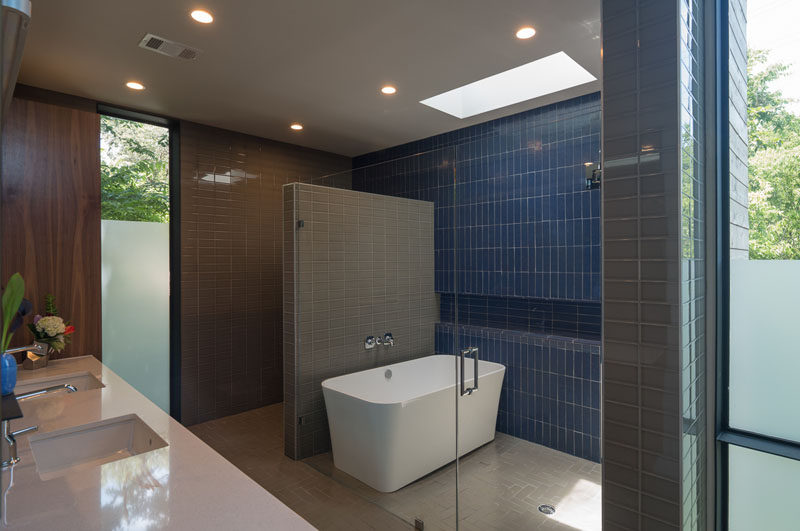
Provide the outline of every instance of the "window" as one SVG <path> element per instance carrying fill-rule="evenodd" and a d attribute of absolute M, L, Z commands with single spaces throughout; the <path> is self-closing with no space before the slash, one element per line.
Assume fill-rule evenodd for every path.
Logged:
<path fill-rule="evenodd" d="M 103 362 L 139 391 L 166 411 L 170 411 L 170 170 L 170 128 L 103 114 L 101 118 L 101 234 L 102 338 Z"/>
<path fill-rule="evenodd" d="M 767 529 L 776 531 L 796 529 L 800 513 L 796 501 L 800 495 L 800 388 L 796 380 L 800 370 L 800 349 L 796 337 L 800 283 L 800 47 L 800 37 L 793 22 L 800 13 L 800 5 L 794 0 L 746 0 L 746 19 L 738 1 L 721 2 L 730 7 L 720 27 L 727 28 L 730 21 L 730 43 L 723 56 L 731 58 L 723 78 L 730 81 L 718 96 L 731 102 L 725 123 L 729 136 L 723 149 L 731 155 L 720 164 L 718 228 L 720 236 L 718 278 L 719 299 L 718 362 L 719 519 L 722 529 L 738 530 Z M 746 61 L 737 62 L 745 49 L 736 33 L 746 22 Z"/>

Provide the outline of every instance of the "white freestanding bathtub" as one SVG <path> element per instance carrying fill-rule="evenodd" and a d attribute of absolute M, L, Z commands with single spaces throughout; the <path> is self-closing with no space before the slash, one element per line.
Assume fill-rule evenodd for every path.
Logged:
<path fill-rule="evenodd" d="M 455 459 L 456 409 L 458 357 L 449 355 L 434 355 L 332 378 L 322 383 L 331 437 L 334 462 L 336 467 L 381 492 L 393 492 Z M 479 361 L 479 389 L 471 395 L 459 396 L 459 457 L 494 439 L 499 400 L 505 367 L 498 363 Z M 467 387 L 472 387 L 474 375 L 473 361 L 467 358 L 465 374 Z"/>

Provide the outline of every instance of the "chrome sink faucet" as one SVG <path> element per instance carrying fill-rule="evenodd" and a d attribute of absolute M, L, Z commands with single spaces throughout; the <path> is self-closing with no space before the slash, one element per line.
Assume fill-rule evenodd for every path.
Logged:
<path fill-rule="evenodd" d="M 19 462 L 20 458 L 18 458 L 16 437 L 20 435 L 36 431 L 38 430 L 38 426 L 32 426 L 15 431 L 10 431 L 10 421 L 5 419 L 2 423 L 2 439 L 5 443 L 4 454 L 9 456 L 0 463 L 0 467 L 6 468 Z M 18 401 L 39 397 L 54 392 L 65 390 L 69 393 L 73 393 L 78 390 L 75 386 L 68 384 L 64 384 L 41 389 L 22 394 L 16 397 Z"/>
<path fill-rule="evenodd" d="M 7 449 L 8 458 L 2 461 L 0 465 L 4 469 L 19 462 L 20 459 L 17 454 L 17 449 L 16 436 L 31 432 L 38 430 L 38 426 L 32 426 L 19 430 L 11 432 L 9 430 L 9 420 L 4 420 L 2 423 L 2 434 L 3 440 Z"/>
<path fill-rule="evenodd" d="M 32 391 L 16 396 L 18 402 L 20 401 L 38 397 L 54 392 L 65 390 L 69 393 L 77 392 L 77 388 L 75 386 L 68 384 L 63 384 Z"/>
<path fill-rule="evenodd" d="M 35 342 L 31 345 L 21 347 L 11 348 L 5 351 L 5 353 L 13 354 L 18 352 L 31 351 L 35 354 L 39 356 L 44 356 L 47 352 L 47 344 L 39 342 Z"/>

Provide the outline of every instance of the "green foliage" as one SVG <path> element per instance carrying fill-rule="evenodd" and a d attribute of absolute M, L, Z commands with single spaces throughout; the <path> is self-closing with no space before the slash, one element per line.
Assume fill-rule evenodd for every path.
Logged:
<path fill-rule="evenodd" d="M 792 102 L 779 91 L 771 88 L 769 84 L 788 73 L 788 66 L 768 63 L 768 52 L 750 49 L 748 56 L 748 90 L 749 186 L 750 259 L 800 259 L 800 117 L 789 110 L 787 105 Z"/>
<path fill-rule="evenodd" d="M 59 312 L 55 304 L 55 297 L 51 294 L 47 294 L 45 297 L 45 315 L 59 316 Z"/>
<path fill-rule="evenodd" d="M 3 327 L 0 339 L 0 352 L 5 352 L 8 348 L 13 334 L 9 332 L 10 324 L 16 316 L 23 299 L 25 287 L 24 281 L 22 277 L 19 273 L 15 273 L 9 280 L 3 293 L 2 298 Z"/>
<path fill-rule="evenodd" d="M 101 199 L 102 219 L 117 220 L 160 222 L 165 223 L 169 221 L 169 137 L 167 128 L 102 115 L 101 120 Z"/>

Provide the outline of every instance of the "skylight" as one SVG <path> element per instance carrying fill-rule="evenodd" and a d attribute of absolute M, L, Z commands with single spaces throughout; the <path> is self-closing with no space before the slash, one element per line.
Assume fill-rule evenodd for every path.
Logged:
<path fill-rule="evenodd" d="M 563 90 L 596 80 L 594 76 L 562 51 L 554 54 L 426 99 L 420 103 L 462 119 Z"/>

